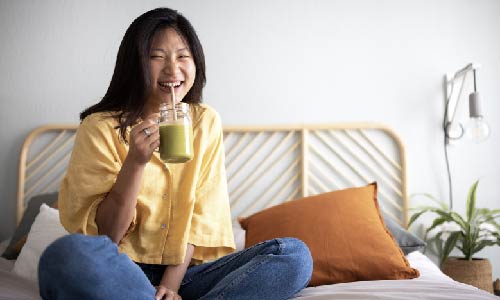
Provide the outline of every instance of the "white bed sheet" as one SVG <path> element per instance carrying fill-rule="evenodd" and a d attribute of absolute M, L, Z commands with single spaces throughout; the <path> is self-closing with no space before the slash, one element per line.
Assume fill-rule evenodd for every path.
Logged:
<path fill-rule="evenodd" d="M 416 251 L 407 255 L 407 259 L 412 267 L 420 270 L 420 277 L 409 280 L 362 281 L 349 283 L 345 283 L 306 288 L 296 295 L 293 299 L 310 300 L 359 300 L 363 299 L 408 300 L 420 299 L 431 300 L 443 300 L 447 299 L 454 300 L 499 299 L 498 297 L 469 285 L 460 283 L 453 280 L 440 271 L 440 270 L 430 259 L 420 252 Z"/>
<path fill-rule="evenodd" d="M 472 286 L 456 282 L 442 273 L 432 261 L 420 252 L 412 252 L 407 257 L 411 266 L 418 269 L 421 275 L 418 279 L 405 280 L 363 281 L 306 288 L 291 299 L 312 300 L 359 300 L 363 299 L 410 300 L 416 299 L 437 300 L 452 300 L 500 299 L 500 298 Z M 0 258 L 0 300 L 39 300 L 38 291 L 35 285 L 28 281 L 22 279 L 11 272 L 13 262 Z"/>
<path fill-rule="evenodd" d="M 40 299 L 37 286 L 33 283 L 28 280 L 22 278 L 12 272 L 14 261 L 7 260 L 0 257 L 0 300 L 38 300 Z"/>

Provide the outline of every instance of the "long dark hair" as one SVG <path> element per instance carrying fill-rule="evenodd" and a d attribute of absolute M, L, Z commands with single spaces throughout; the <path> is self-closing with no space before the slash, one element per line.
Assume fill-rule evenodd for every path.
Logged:
<path fill-rule="evenodd" d="M 188 20 L 175 10 L 167 8 L 157 8 L 143 14 L 133 21 L 127 30 L 120 45 L 112 78 L 106 93 L 100 102 L 86 109 L 79 114 L 82 122 L 88 115 L 98 112 L 117 112 L 114 116 L 118 119 L 121 138 L 125 139 L 126 128 L 134 124 L 142 114 L 148 97 L 151 85 L 149 62 L 149 54 L 153 36 L 157 31 L 167 28 L 172 28 L 178 32 L 188 44 L 196 69 L 196 76 L 192 87 L 182 101 L 188 103 L 200 103 L 202 99 L 202 90 L 206 81 L 204 53 L 196 32 Z"/>

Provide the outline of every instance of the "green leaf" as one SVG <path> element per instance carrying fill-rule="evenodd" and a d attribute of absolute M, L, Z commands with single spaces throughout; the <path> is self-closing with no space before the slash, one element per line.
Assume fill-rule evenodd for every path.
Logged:
<path fill-rule="evenodd" d="M 453 249 L 454 248 L 455 248 L 457 241 L 461 233 L 460 231 L 455 231 L 457 232 L 452 232 L 446 241 L 444 246 L 442 255 L 441 259 L 441 263 L 442 263 L 446 260 Z"/>
<path fill-rule="evenodd" d="M 438 207 L 434 206 L 424 205 L 420 205 L 422 206 L 416 206 L 410 209 L 413 211 L 417 211 L 432 210 L 436 210 L 436 209 L 444 211 L 450 211 L 446 209 L 442 209 Z"/>
<path fill-rule="evenodd" d="M 437 253 L 439 257 L 441 257 L 443 252 L 443 241 L 439 238 L 437 239 L 436 239 L 435 243 L 436 249 L 436 253 Z"/>
<path fill-rule="evenodd" d="M 477 246 L 479 242 L 479 238 L 480 232 L 478 224 L 471 224 L 469 234 L 465 237 L 465 241 L 466 239 L 468 245 L 468 249 L 467 253 L 469 257 L 472 257 L 476 251 L 474 250 Z"/>
<path fill-rule="evenodd" d="M 429 199 L 439 205 L 439 207 L 443 210 L 449 210 L 448 204 L 443 201 L 439 200 L 432 195 L 427 193 L 417 193 L 419 194 L 414 194 L 413 193 L 412 198 L 416 196 L 422 196 Z"/>
<path fill-rule="evenodd" d="M 476 253 L 480 251 L 485 247 L 488 246 L 492 246 L 496 244 L 496 241 L 484 240 L 480 240 L 472 250 L 471 256 L 472 256 Z"/>
<path fill-rule="evenodd" d="M 438 226 L 444 223 L 445 222 L 450 221 L 450 218 L 446 218 L 442 217 L 440 218 L 436 218 L 433 222 L 431 226 L 425 231 L 428 232 L 429 232 L 437 226 Z"/>
<path fill-rule="evenodd" d="M 438 257 L 442 256 L 440 255 L 442 246 L 442 241 L 438 238 L 434 237 L 432 238 L 424 238 L 425 242 L 426 240 L 426 245 L 423 252 L 425 254 L 427 250 L 429 250 L 435 255 Z"/>
<path fill-rule="evenodd" d="M 476 202 L 476 191 L 479 180 L 477 180 L 472 186 L 469 191 L 467 196 L 466 209 L 467 220 L 469 221 L 471 220 L 474 213 Z"/>
<path fill-rule="evenodd" d="M 496 218 L 492 216 L 488 215 L 486 216 L 483 217 L 485 218 L 478 218 L 478 221 L 481 225 L 481 223 L 485 223 L 498 224 L 496 220 L 498 217 Z"/>
<path fill-rule="evenodd" d="M 477 208 L 475 211 L 475 212 L 472 217 L 472 220 L 477 220 L 477 222 L 482 222 L 487 219 L 489 219 L 494 216 L 492 215 L 490 210 L 486 208 Z"/>
<path fill-rule="evenodd" d="M 412 210 L 417 212 L 411 216 L 409 224 L 413 224 L 421 216 L 428 212 L 437 214 L 431 225 L 425 232 L 424 238 L 427 242 L 427 245 L 430 250 L 436 249 L 442 262 L 447 259 L 454 248 L 460 250 L 467 259 L 471 259 L 474 254 L 486 247 L 495 245 L 496 244 L 500 245 L 500 209 L 477 208 L 477 190 L 479 179 L 473 183 L 468 192 L 466 202 L 466 211 L 464 216 L 461 215 L 449 209 L 446 203 L 438 200 L 429 194 L 419 194 L 438 204 L 440 206 L 422 206 Z M 454 222 L 462 229 L 452 232 L 446 241 L 440 240 L 443 235 L 449 233 L 439 232 L 432 238 L 428 238 L 428 234 L 431 230 L 435 230 L 438 226 L 447 222 Z M 479 229 L 483 223 L 492 223 L 496 228 L 495 232 L 490 232 L 493 236 L 493 240 L 481 240 L 486 232 Z"/>
<path fill-rule="evenodd" d="M 408 227 L 417 219 L 423 214 L 428 212 L 432 212 L 442 216 L 445 217 L 449 217 L 449 213 L 438 208 L 434 207 L 425 207 L 420 211 L 418 212 L 413 214 L 410 218 L 409 222 L 408 223 Z"/>
<path fill-rule="evenodd" d="M 427 212 L 427 210 L 423 210 L 419 212 L 414 214 L 410 217 L 410 219 L 408 223 L 408 227 L 410 227 L 415 220 L 417 219 L 423 214 Z"/>
<path fill-rule="evenodd" d="M 496 227 L 497 231 L 496 235 L 497 234 L 499 234 L 500 232 L 500 224 L 499 224 L 494 220 L 490 220 L 489 223 L 494 225 Z"/>
<path fill-rule="evenodd" d="M 454 222 L 456 223 L 465 231 L 467 230 L 468 224 L 462 217 L 461 215 L 453 211 L 449 213 Z"/>

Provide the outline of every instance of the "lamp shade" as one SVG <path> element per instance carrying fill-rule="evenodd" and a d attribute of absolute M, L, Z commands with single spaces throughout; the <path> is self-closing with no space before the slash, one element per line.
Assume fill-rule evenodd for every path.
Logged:
<path fill-rule="evenodd" d="M 477 143 L 483 142 L 489 137 L 490 131 L 488 124 L 483 120 L 480 98 L 478 92 L 474 92 L 469 95 L 469 113 L 470 119 L 467 123 L 465 127 L 465 133 L 468 138 Z"/>
<path fill-rule="evenodd" d="M 478 117 L 482 117 L 482 110 L 479 93 L 478 92 L 474 92 L 469 95 L 469 115 L 471 118 Z"/>

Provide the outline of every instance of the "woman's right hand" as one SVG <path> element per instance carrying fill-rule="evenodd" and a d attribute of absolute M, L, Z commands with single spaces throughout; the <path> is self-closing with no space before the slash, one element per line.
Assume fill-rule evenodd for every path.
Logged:
<path fill-rule="evenodd" d="M 158 120 L 160 116 L 157 112 L 148 116 L 144 121 L 137 125 L 132 129 L 130 133 L 129 150 L 128 157 L 137 164 L 144 165 L 150 161 L 152 155 L 155 150 L 160 144 L 160 140 Z"/>
<path fill-rule="evenodd" d="M 182 298 L 174 291 L 164 286 L 161 285 L 156 287 L 156 291 L 155 300 L 182 300 Z"/>

